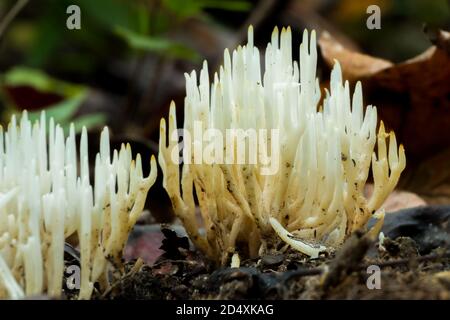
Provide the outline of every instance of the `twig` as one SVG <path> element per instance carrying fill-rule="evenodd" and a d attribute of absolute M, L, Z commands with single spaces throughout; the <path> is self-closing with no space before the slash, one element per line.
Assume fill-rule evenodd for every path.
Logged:
<path fill-rule="evenodd" d="M 369 234 L 364 235 L 362 232 L 355 232 L 345 243 L 334 259 L 331 262 L 329 266 L 329 271 L 325 273 L 322 280 L 323 288 L 327 289 L 328 288 L 334 286 L 340 282 L 349 274 L 358 269 L 359 264 L 366 254 L 374 240 Z"/>
<path fill-rule="evenodd" d="M 380 268 L 383 267 L 390 267 L 402 265 L 407 265 L 413 262 L 422 262 L 435 260 L 441 258 L 450 258 L 450 251 L 447 251 L 443 253 L 434 253 L 423 256 L 411 258 L 406 258 L 397 260 L 382 262 L 377 264 Z M 359 269 L 368 269 L 366 268 L 370 265 L 364 265 L 359 267 Z"/>
<path fill-rule="evenodd" d="M 326 269 L 321 267 L 317 267 L 317 268 L 306 269 L 302 269 L 290 272 L 284 279 L 284 282 L 287 282 L 293 279 L 294 278 L 299 278 L 307 276 L 311 276 L 320 275 L 324 273 Z"/>
<path fill-rule="evenodd" d="M 2 20 L 1 22 L 0 20 L 0 38 L 1 38 L 10 24 L 17 15 L 22 9 L 29 1 L 30 0 L 18 0 L 15 4 Z"/>
<path fill-rule="evenodd" d="M 434 253 L 423 256 L 411 258 L 406 258 L 376 263 L 377 266 L 381 268 L 412 264 L 410 263 L 415 262 L 419 262 L 432 261 L 441 258 L 450 258 L 450 250 L 442 253 Z M 318 268 L 304 269 L 299 270 L 291 273 L 289 275 L 285 280 L 286 281 L 299 277 L 320 275 L 326 273 L 326 268 L 322 267 L 316 267 Z M 362 264 L 355 267 L 354 270 L 366 270 L 369 266 L 375 264 L 373 263 L 369 264 Z"/>
<path fill-rule="evenodd" d="M 116 281 L 102 294 L 100 298 L 103 299 L 109 295 L 119 284 L 123 282 L 123 280 L 130 278 L 132 276 L 140 270 L 144 264 L 144 261 L 140 258 L 138 258 L 133 266 L 129 272 L 122 277 Z"/>

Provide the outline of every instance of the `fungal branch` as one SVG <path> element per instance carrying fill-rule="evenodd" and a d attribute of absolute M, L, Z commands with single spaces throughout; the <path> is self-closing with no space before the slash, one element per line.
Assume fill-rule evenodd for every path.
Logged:
<path fill-rule="evenodd" d="M 101 135 L 100 149 L 95 162 L 94 183 L 91 182 L 88 158 L 88 145 L 86 128 L 82 131 L 79 150 L 77 150 L 74 126 L 70 127 L 69 136 L 65 137 L 62 128 L 51 119 L 47 125 L 44 112 L 33 126 L 24 111 L 18 126 L 14 115 L 6 132 L 0 131 L 0 298 L 18 298 L 46 293 L 57 298 L 62 293 L 64 268 L 64 247 L 66 239 L 77 235 L 80 253 L 81 278 L 80 299 L 89 299 L 92 295 L 94 283 L 99 282 L 103 289 L 108 286 L 110 271 L 120 269 L 123 250 L 129 234 L 144 207 L 147 192 L 156 180 L 156 160 L 152 157 L 149 177 L 143 177 L 141 159 L 139 155 L 133 160 L 130 146 L 122 145 L 120 151 L 114 150 L 111 157 L 108 128 L 104 129 Z"/>
<path fill-rule="evenodd" d="M 264 55 L 264 73 L 261 72 L 260 52 L 253 44 L 253 30 L 250 26 L 248 33 L 248 43 L 231 52 L 224 50 L 224 63 L 210 81 L 206 61 L 198 79 L 195 71 L 186 75 L 186 92 L 183 130 L 178 133 L 174 102 L 170 108 L 168 133 L 165 120 L 161 120 L 159 161 L 164 175 L 164 186 L 170 197 L 176 214 L 181 220 L 195 245 L 217 263 L 225 264 L 234 253 L 254 257 L 278 238 L 311 257 L 315 257 L 328 246 L 337 247 L 355 230 L 364 228 L 395 186 L 406 163 L 403 146 L 398 149 L 394 133 L 387 134 L 382 123 L 377 134 L 377 107 L 363 105 L 361 84 L 357 83 L 352 95 L 348 81 L 343 82 L 341 69 L 337 60 L 331 74 L 329 88 L 319 109 L 321 93 L 316 73 L 317 62 L 316 33 L 304 31 L 298 62 L 293 60 L 291 32 L 290 27 L 279 32 L 276 27 Z M 370 200 L 365 198 L 364 189 L 371 167 L 376 190 Z M 180 177 L 178 156 L 181 151 L 183 163 Z M 197 197 L 201 219 L 199 223 L 194 193 Z"/>

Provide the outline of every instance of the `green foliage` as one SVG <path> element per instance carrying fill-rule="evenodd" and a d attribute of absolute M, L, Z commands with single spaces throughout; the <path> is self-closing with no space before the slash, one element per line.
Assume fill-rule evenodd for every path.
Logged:
<path fill-rule="evenodd" d="M 196 52 L 180 43 L 161 37 L 155 37 L 142 35 L 127 29 L 119 27 L 117 27 L 116 32 L 119 36 L 126 40 L 128 44 L 131 48 L 140 50 L 149 51 L 161 54 L 165 54 L 170 56 L 174 58 L 180 58 L 188 60 L 199 60 L 199 56 Z"/>
<path fill-rule="evenodd" d="M 217 9 L 239 11 L 248 10 L 251 6 L 251 2 L 240 0 L 225 1 L 215 0 L 90 0 L 42 0 L 38 2 L 30 1 L 25 8 L 29 15 L 19 15 L 11 25 L 5 40 L 10 49 L 17 53 L 21 66 L 12 68 L 2 76 L 2 85 L 10 88 L 21 87 L 29 87 L 38 92 L 62 97 L 61 101 L 46 108 L 46 117 L 52 117 L 68 129 L 71 122 L 75 120 L 75 128 L 80 131 L 82 126 L 91 127 L 105 124 L 106 118 L 104 114 L 92 114 L 75 117 L 87 95 L 88 88 L 52 78 L 42 70 L 50 69 L 62 74 L 76 75 L 86 78 L 94 75 L 98 66 L 105 64 L 105 59 L 111 56 L 111 48 L 114 48 L 114 56 L 144 54 L 149 52 L 174 59 L 188 60 L 198 62 L 200 58 L 197 52 L 180 42 L 170 39 L 166 35 L 175 31 L 185 19 L 196 17 L 205 16 L 204 9 Z M 65 27 L 67 17 L 66 8 L 74 3 L 81 8 L 81 30 L 68 31 Z M 3 103 L 7 108 L 7 113 L 16 113 L 20 108 L 13 99 L 4 99 Z M 15 0 L 0 2 L 0 8 L 6 11 L 13 6 Z M 29 112 L 29 117 L 33 120 L 40 118 L 40 110 Z"/>
<path fill-rule="evenodd" d="M 101 113 L 94 113 L 81 116 L 74 119 L 74 116 L 77 112 L 86 98 L 88 91 L 86 87 L 65 82 L 51 77 L 42 71 L 30 68 L 20 66 L 11 69 L 2 77 L 2 85 L 10 87 L 17 87 L 21 86 L 30 87 L 40 92 L 47 93 L 54 93 L 63 97 L 63 100 L 46 108 L 46 118 L 53 118 L 56 122 L 60 123 L 64 130 L 68 131 L 72 121 L 76 122 L 75 128 L 78 133 L 84 125 L 87 129 L 104 125 L 106 121 L 106 116 Z M 28 112 L 29 119 L 33 121 L 40 119 L 41 110 Z M 16 106 L 12 105 L 10 109 L 17 110 Z"/>
<path fill-rule="evenodd" d="M 137 53 L 135 49 L 148 51 L 178 59 L 194 60 L 198 58 L 196 53 L 185 45 L 172 41 L 165 36 L 168 32 L 179 26 L 179 22 L 192 17 L 204 15 L 204 9 L 217 9 L 235 11 L 245 11 L 251 9 L 251 2 L 239 0 L 224 1 L 220 0 L 172 0 L 150 1 L 126 0 L 79 0 L 75 1 L 67 0 L 42 0 L 41 8 L 45 8 L 34 20 L 18 21 L 12 26 L 10 32 L 16 35 L 25 30 L 28 34 L 19 36 L 21 41 L 19 50 L 24 52 L 26 65 L 37 68 L 46 68 L 49 64 L 56 65 L 60 71 L 88 74 L 111 53 L 111 44 L 119 38 L 124 39 L 127 46 L 115 47 L 115 54 Z M 67 16 L 66 7 L 72 4 L 80 5 L 82 26 L 81 30 L 70 32 L 64 28 Z M 72 63 L 60 62 L 60 52 L 64 52 L 64 56 L 70 54 Z M 33 6 L 33 2 L 29 2 L 28 6 Z"/>
<path fill-rule="evenodd" d="M 65 96 L 73 96 L 78 94 L 82 91 L 84 91 L 84 87 L 77 85 L 71 84 L 52 78 L 42 71 L 36 69 L 20 66 L 16 66 L 3 75 L 3 85 L 15 87 L 18 86 L 29 86 L 39 91 L 56 93 Z"/>
<path fill-rule="evenodd" d="M 67 98 L 60 102 L 46 108 L 46 116 L 49 118 L 54 118 L 55 121 L 59 123 L 69 123 L 72 117 L 79 108 L 81 104 L 85 98 L 86 94 L 85 92 L 82 92 L 77 95 Z M 29 117 L 32 121 L 40 119 L 41 110 L 33 112 L 29 112 Z"/>
<path fill-rule="evenodd" d="M 163 0 L 163 4 L 169 9 L 178 15 L 179 17 L 186 18 L 194 16 L 200 13 L 205 9 L 221 9 L 231 11 L 248 11 L 251 7 L 251 3 L 247 1 L 232 0 L 228 1 L 218 0 L 194 0 L 190 1 L 180 0 Z"/>

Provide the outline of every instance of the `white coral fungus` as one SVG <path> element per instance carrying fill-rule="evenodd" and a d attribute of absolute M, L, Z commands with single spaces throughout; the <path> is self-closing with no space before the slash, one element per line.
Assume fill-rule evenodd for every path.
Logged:
<path fill-rule="evenodd" d="M 205 163 L 185 162 L 182 169 L 181 190 L 178 165 L 170 156 L 180 151 L 177 139 L 171 139 L 167 147 L 165 120 L 161 121 L 159 161 L 164 174 L 164 185 L 170 196 L 176 214 L 182 221 L 193 242 L 210 257 L 224 264 L 235 250 L 255 257 L 277 233 L 286 242 L 309 256 L 315 257 L 328 246 L 338 246 L 354 230 L 364 228 L 372 215 L 382 204 L 397 183 L 406 161 L 403 147 L 398 148 L 394 133 L 386 133 L 382 122 L 376 134 L 377 110 L 372 106 L 363 107 L 361 83 L 357 83 L 351 96 L 349 82 L 343 83 L 340 65 L 336 62 L 331 74 L 330 85 L 320 108 L 321 92 L 316 74 L 317 56 L 315 32 L 304 31 L 299 62 L 293 60 L 291 30 L 283 28 L 281 35 L 276 27 L 272 34 L 272 38 L 265 51 L 263 74 L 260 62 L 260 52 L 253 44 L 253 29 L 248 29 L 248 43 L 230 53 L 225 49 L 223 65 L 210 83 L 206 61 L 201 71 L 198 85 L 196 71 L 186 76 L 186 89 L 184 130 L 191 134 L 195 121 L 201 121 L 204 129 L 213 128 L 222 132 L 229 128 L 279 130 L 279 149 L 269 156 L 280 164 L 276 174 L 264 175 L 260 172 L 261 163 L 253 164 Z M 372 197 L 367 200 L 364 195 L 364 188 L 371 165 L 375 188 Z M 188 154 L 195 153 L 202 143 L 195 138 L 187 144 L 185 140 L 183 151 Z M 169 133 L 172 137 L 177 126 L 174 103 L 169 113 Z M 237 150 L 236 142 L 225 144 L 221 141 L 213 141 L 231 154 Z M 197 223 L 193 185 L 200 207 L 202 225 Z M 254 147 L 248 138 L 247 148 Z M 269 146 L 275 142 L 266 137 Z M 199 232 L 203 224 L 206 233 Z M 209 146 L 203 143 L 202 152 Z M 377 142 L 377 153 L 373 150 Z"/>
<path fill-rule="evenodd" d="M 75 137 L 74 125 L 70 127 L 69 137 L 65 138 L 62 128 L 51 119 L 47 127 L 44 112 L 34 125 L 30 122 L 25 111 L 18 126 L 13 116 L 6 132 L 0 131 L 0 298 L 20 298 L 44 293 L 56 297 L 61 296 L 63 285 L 65 239 L 74 235 L 79 238 L 81 278 L 80 299 L 88 299 L 92 295 L 94 282 L 99 281 L 104 287 L 108 285 L 108 271 L 118 267 L 128 235 L 142 211 L 148 190 L 156 179 L 156 160 L 152 158 L 150 175 L 144 179 L 139 155 L 133 161 L 130 146 L 123 146 L 118 153 L 115 149 L 111 158 L 108 128 L 104 129 L 101 135 L 100 150 L 96 157 L 94 178 L 95 184 L 91 184 L 89 170 L 87 133 L 83 128 L 78 155 Z"/>

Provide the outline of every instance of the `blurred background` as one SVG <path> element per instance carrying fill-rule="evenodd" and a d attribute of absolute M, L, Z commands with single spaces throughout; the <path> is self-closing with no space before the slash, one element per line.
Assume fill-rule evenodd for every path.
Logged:
<path fill-rule="evenodd" d="M 388 127 L 395 129 L 400 141 L 404 143 L 408 154 L 408 170 L 399 187 L 415 192 L 431 203 L 450 203 L 450 86 L 449 41 L 439 30 L 450 30 L 450 6 L 448 0 L 341 0 L 287 0 L 283 1 L 267 0 L 254 1 L 240 0 L 70 0 L 1 0 L 0 5 L 0 120 L 5 125 L 12 114 L 27 109 L 33 119 L 43 108 L 66 128 L 73 121 L 79 131 L 83 125 L 89 128 L 91 156 L 97 149 L 98 133 L 105 124 L 111 128 L 113 144 L 118 148 L 122 142 L 130 142 L 135 153 L 139 152 L 146 159 L 157 152 L 160 118 L 167 115 L 171 99 L 182 107 L 184 96 L 184 73 L 199 69 L 203 60 L 208 59 L 211 73 L 221 64 L 224 47 L 233 48 L 245 42 L 248 24 L 255 27 L 255 43 L 263 50 L 275 25 L 292 27 L 294 35 L 294 57 L 298 57 L 298 47 L 302 30 L 315 28 L 319 33 L 326 31 L 333 37 L 333 43 L 322 43 L 318 74 L 325 87 L 330 68 L 329 60 L 338 44 L 345 47 L 352 62 L 361 60 L 362 66 L 357 64 L 343 69 L 349 79 L 367 81 L 365 103 L 377 105 Z M 159 184 L 150 194 L 153 217 L 159 222 L 167 219 L 168 199 Z M 81 30 L 70 30 L 66 28 L 67 6 L 77 4 L 81 10 Z M 381 8 L 381 30 L 370 30 L 366 27 L 367 7 L 374 4 Z M 357 72 L 380 62 L 388 64 L 389 74 L 383 73 L 382 80 L 373 72 Z M 434 47 L 418 60 L 408 61 Z M 434 92 L 430 99 L 422 93 Z M 350 52 L 365 53 L 355 57 Z M 429 107 L 426 116 L 421 112 Z M 404 83 L 406 77 L 412 84 Z"/>

